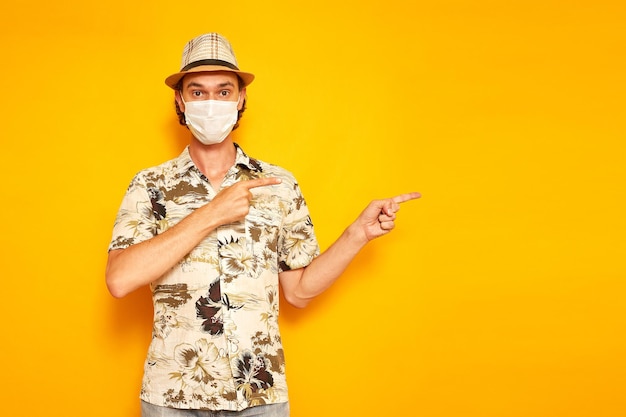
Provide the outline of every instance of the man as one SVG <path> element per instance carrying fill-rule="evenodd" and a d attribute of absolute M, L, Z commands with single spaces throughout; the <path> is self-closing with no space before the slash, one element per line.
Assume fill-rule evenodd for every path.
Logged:
<path fill-rule="evenodd" d="M 420 197 L 418 193 L 411 193 L 384 200 L 373 201 L 327 250 L 320 254 L 307 206 L 294 177 L 284 169 L 249 157 L 233 142 L 230 134 L 245 109 L 246 88 L 254 78 L 252 74 L 240 71 L 230 44 L 219 34 L 211 33 L 194 38 L 184 47 L 182 69 L 166 79 L 166 84 L 174 90 L 177 113 L 192 133 L 191 142 L 178 158 L 139 172 L 131 182 L 116 219 L 106 272 L 106 281 L 112 296 L 121 297 L 148 283 L 151 287 L 154 307 L 153 336 L 145 364 L 141 395 L 143 416 L 289 416 L 284 358 L 278 326 L 278 284 L 286 300 L 297 307 L 304 307 L 333 283 L 367 242 L 392 230 L 400 203 Z"/>

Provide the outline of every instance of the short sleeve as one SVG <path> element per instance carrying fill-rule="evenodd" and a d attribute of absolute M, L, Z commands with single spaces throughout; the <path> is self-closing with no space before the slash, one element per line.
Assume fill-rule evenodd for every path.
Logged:
<path fill-rule="evenodd" d="M 312 221 L 304 198 L 297 183 L 294 183 L 293 192 L 289 204 L 287 214 L 282 226 L 278 244 L 278 250 L 279 272 L 306 267 L 314 258 L 320 254 L 320 250 L 314 230 Z"/>
<path fill-rule="evenodd" d="M 123 199 L 114 224 L 111 242 L 109 246 L 109 251 L 117 249 L 124 249 L 134 244 L 140 243 L 153 237 L 157 234 L 157 220 L 154 213 L 154 204 L 158 204 L 150 197 L 150 192 L 142 175 L 138 173 L 131 182 Z"/>

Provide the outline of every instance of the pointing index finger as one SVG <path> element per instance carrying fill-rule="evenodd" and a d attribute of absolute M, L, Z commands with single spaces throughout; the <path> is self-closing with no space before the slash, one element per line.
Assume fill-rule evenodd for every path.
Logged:
<path fill-rule="evenodd" d="M 392 198 L 392 200 L 396 203 L 403 203 L 411 200 L 416 199 L 421 197 L 421 194 L 417 192 L 412 192 L 410 193 L 402 194 Z"/>
<path fill-rule="evenodd" d="M 279 178 L 275 177 L 267 177 L 265 178 L 259 178 L 248 180 L 244 182 L 246 188 L 249 189 L 266 186 L 279 184 L 283 181 Z"/>

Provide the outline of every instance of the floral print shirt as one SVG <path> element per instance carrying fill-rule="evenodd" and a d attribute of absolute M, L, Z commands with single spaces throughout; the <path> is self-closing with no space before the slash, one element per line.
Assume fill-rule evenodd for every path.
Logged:
<path fill-rule="evenodd" d="M 156 405 L 183 409 L 240 410 L 257 405 L 287 402 L 284 355 L 278 326 L 279 300 L 278 274 L 282 271 L 304 267 L 320 252 L 305 201 L 292 174 L 281 168 L 248 157 L 236 144 L 236 161 L 225 177 L 222 189 L 239 181 L 268 176 L 281 177 L 281 184 L 251 189 L 253 197 L 249 214 L 243 221 L 218 227 L 169 271 L 151 285 L 154 313 L 152 339 L 144 366 L 141 399 Z M 173 226 L 196 209 L 212 200 L 217 193 L 193 162 L 187 147 L 179 157 L 158 166 L 139 172 L 131 182 L 118 213 L 109 250 L 122 249 L 149 239 Z"/>

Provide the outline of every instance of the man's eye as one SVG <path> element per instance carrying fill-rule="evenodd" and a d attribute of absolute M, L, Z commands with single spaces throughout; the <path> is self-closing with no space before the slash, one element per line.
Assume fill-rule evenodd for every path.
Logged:
<path fill-rule="evenodd" d="M 193 93 L 192 91 L 192 95 L 195 97 L 199 97 L 203 94 L 199 91 L 194 91 Z"/>
<path fill-rule="evenodd" d="M 224 90 L 220 92 L 220 95 L 223 97 L 225 97 L 229 95 L 229 91 Z"/>

